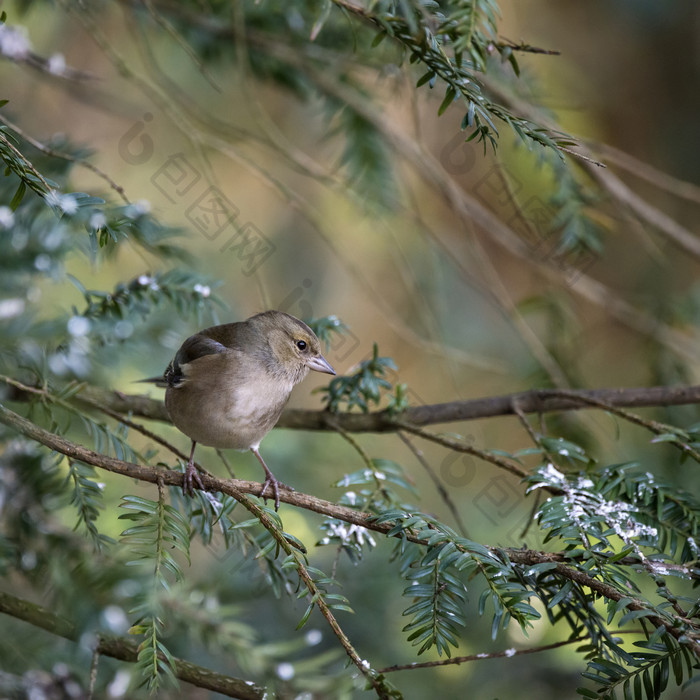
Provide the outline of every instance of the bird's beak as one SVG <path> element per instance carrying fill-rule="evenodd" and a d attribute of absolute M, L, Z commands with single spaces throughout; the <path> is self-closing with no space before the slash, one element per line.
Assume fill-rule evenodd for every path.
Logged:
<path fill-rule="evenodd" d="M 321 355 L 320 355 L 309 358 L 306 364 L 312 370 L 320 372 L 329 374 L 336 375 L 335 371 L 325 358 Z"/>

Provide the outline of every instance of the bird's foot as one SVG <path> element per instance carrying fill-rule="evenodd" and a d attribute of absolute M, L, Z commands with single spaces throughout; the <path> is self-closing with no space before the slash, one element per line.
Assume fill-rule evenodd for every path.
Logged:
<path fill-rule="evenodd" d="M 250 449 L 259 461 L 264 470 L 266 478 L 263 483 L 260 495 L 266 503 L 267 499 L 265 495 L 269 486 L 271 486 L 273 491 L 275 502 L 275 512 L 279 509 L 280 498 L 279 497 L 279 486 L 290 491 L 294 491 L 294 489 L 278 481 L 274 475 L 269 469 L 265 463 L 258 450 L 257 446 L 255 446 Z"/>
<path fill-rule="evenodd" d="M 269 485 L 272 487 L 275 503 L 275 511 L 278 511 L 280 502 L 279 495 L 279 483 L 272 473 L 268 471 L 259 496 L 262 497 L 265 503 L 267 503 L 267 497 L 265 494 Z M 282 484 L 283 488 L 284 484 Z"/>
<path fill-rule="evenodd" d="M 196 467 L 192 461 L 187 463 L 183 481 L 183 495 L 193 497 L 194 495 L 195 486 L 203 491 L 206 490 Z"/>

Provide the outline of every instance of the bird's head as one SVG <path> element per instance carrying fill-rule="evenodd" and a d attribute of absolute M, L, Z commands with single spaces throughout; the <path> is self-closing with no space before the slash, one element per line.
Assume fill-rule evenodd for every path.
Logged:
<path fill-rule="evenodd" d="M 320 341 L 309 326 L 291 315 L 278 311 L 267 311 L 250 318 L 249 322 L 261 336 L 265 336 L 270 353 L 267 364 L 268 370 L 275 374 L 289 378 L 296 384 L 305 377 L 309 370 L 335 375 L 335 371 L 322 354 Z"/>

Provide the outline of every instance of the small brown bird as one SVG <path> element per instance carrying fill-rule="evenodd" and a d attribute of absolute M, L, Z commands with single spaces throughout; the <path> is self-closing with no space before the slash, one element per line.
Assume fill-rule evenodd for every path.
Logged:
<path fill-rule="evenodd" d="M 260 462 L 265 472 L 265 479 L 261 493 L 264 498 L 269 485 L 274 495 L 276 510 L 279 506 L 279 484 L 259 453 L 260 442 L 276 423 L 295 385 L 303 380 L 311 370 L 335 375 L 335 371 L 321 353 L 320 342 L 312 330 L 300 320 L 283 312 L 271 310 L 253 316 L 245 321 L 215 326 L 203 330 L 185 340 L 166 370 L 163 377 L 166 384 L 165 405 L 173 424 L 193 441 L 182 490 L 192 495 L 194 481 L 203 489 L 203 484 L 194 464 L 194 452 L 197 443 L 218 448 L 250 449 Z"/>

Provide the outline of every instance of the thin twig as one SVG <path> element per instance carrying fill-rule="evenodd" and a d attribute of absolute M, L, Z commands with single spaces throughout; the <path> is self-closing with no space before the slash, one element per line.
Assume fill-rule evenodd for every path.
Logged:
<path fill-rule="evenodd" d="M 495 652 L 481 653 L 426 662 L 420 662 L 390 666 L 380 669 L 379 672 L 384 673 L 405 670 L 412 670 L 450 665 L 458 665 L 466 662 L 479 661 L 504 657 L 509 658 L 515 656 L 537 653 L 584 641 L 586 641 L 587 637 L 577 637 L 572 639 L 560 641 L 545 645 L 516 650 L 512 649 Z M 610 632 L 612 637 L 622 634 L 644 634 L 643 630 L 618 630 Z"/>
<path fill-rule="evenodd" d="M 469 537 L 468 533 L 460 514 L 453 500 L 433 469 L 426 459 L 423 452 L 413 444 L 403 432 L 399 431 L 398 436 L 410 450 L 427 473 L 443 501 L 452 515 L 456 523 L 461 534 L 465 537 Z"/>
<path fill-rule="evenodd" d="M 608 162 L 617 166 L 633 176 L 642 179 L 660 189 L 670 193 L 675 196 L 700 204 L 700 187 L 693 183 L 668 174 L 647 163 L 646 163 L 623 151 L 608 144 L 588 142 L 587 146 L 591 149 L 603 154 Z"/>
<path fill-rule="evenodd" d="M 229 461 L 221 449 L 216 448 L 216 453 L 217 455 L 224 465 L 231 479 L 236 479 L 235 473 Z"/>
<path fill-rule="evenodd" d="M 677 434 L 677 439 L 669 442 L 683 452 L 691 456 L 700 464 L 700 453 L 685 442 L 678 435 L 678 431 L 672 426 L 664 424 L 654 420 L 646 419 L 632 412 L 613 405 L 605 401 L 591 397 L 576 395 L 564 390 L 553 390 L 555 393 L 567 398 L 575 398 L 583 403 L 603 409 L 621 417 L 628 421 L 641 426 L 658 435 L 669 433 Z"/>
<path fill-rule="evenodd" d="M 396 420 L 395 422 L 401 429 L 414 434 L 427 440 L 461 453 L 469 454 L 491 463 L 500 468 L 522 479 L 528 478 L 528 472 L 499 456 L 471 446 L 465 443 L 426 431 L 419 427 L 403 421 Z"/>
<path fill-rule="evenodd" d="M 331 425 L 355 450 L 360 456 L 368 469 L 374 473 L 376 470 L 368 454 L 355 438 L 353 438 L 348 431 L 336 424 L 331 419 Z"/>
<path fill-rule="evenodd" d="M 215 81 L 200 58 L 194 50 L 184 38 L 166 18 L 156 10 L 151 0 L 142 0 L 153 20 L 169 34 L 184 51 L 210 85 L 218 92 L 222 92 L 220 87 Z"/>
<path fill-rule="evenodd" d="M 172 470 L 149 467 L 127 462 L 90 450 L 38 426 L 0 404 L 0 422 L 12 427 L 28 437 L 72 459 L 105 469 L 109 471 L 156 484 L 160 493 L 165 485 L 183 486 L 184 474 Z M 260 496 L 262 488 L 261 483 L 219 479 L 207 474 L 201 476 L 206 491 L 217 491 L 230 495 L 248 509 L 275 538 L 286 553 L 294 555 L 296 551 L 282 535 L 265 510 L 249 499 L 247 494 L 251 493 Z M 317 597 L 316 602 L 331 628 L 354 663 L 377 691 L 380 697 L 388 697 L 381 692 L 381 683 L 377 681 L 371 669 L 357 654 L 326 603 Z M 315 583 L 303 565 L 297 560 L 300 577 L 314 595 Z M 280 500 L 284 500 L 297 493 L 280 488 Z M 352 509 L 338 507 L 343 511 Z M 320 499 L 316 499 L 320 505 Z"/>
<path fill-rule="evenodd" d="M 520 408 L 517 399 L 513 399 L 513 410 L 519 419 L 524 428 L 536 446 L 542 449 L 546 452 L 542 446 L 540 438 L 534 430 L 527 419 L 525 414 Z M 541 496 L 540 490 L 538 490 L 535 497 L 528 519 L 520 535 L 521 540 L 525 538 L 535 518 L 535 515 L 539 507 Z"/>
<path fill-rule="evenodd" d="M 5 145 L 9 149 L 14 153 L 17 158 L 21 160 L 25 167 L 32 172 L 32 174 L 45 186 L 46 192 L 42 194 L 47 194 L 53 190 L 41 174 L 33 165 L 7 138 L 0 130 L 0 139 Z M 36 189 L 35 185 L 34 189 Z"/>
<path fill-rule="evenodd" d="M 94 693 L 97 679 L 99 662 L 101 655 L 97 644 L 93 650 L 90 669 L 88 692 L 88 700 L 93 700 Z"/>
<path fill-rule="evenodd" d="M 651 204 L 643 197 L 639 195 L 630 188 L 609 169 L 598 168 L 587 158 L 583 158 L 582 166 L 600 185 L 603 191 L 670 240 L 680 249 L 685 251 L 697 260 L 700 260 L 700 238 L 667 214 Z M 537 121 L 547 128 L 557 128 L 552 120 L 544 116 L 533 106 L 506 89 L 488 76 L 483 76 L 483 82 L 499 101 L 520 112 L 530 119 Z M 581 152 L 575 154 L 581 158 Z"/>
<path fill-rule="evenodd" d="M 531 509 L 530 510 L 527 521 L 520 535 L 520 539 L 524 540 L 531 527 L 535 520 L 540 504 L 542 498 L 540 489 L 538 489 Z"/>
<path fill-rule="evenodd" d="M 345 82 L 328 75 L 329 51 L 321 52 L 318 46 L 311 46 L 312 57 L 300 56 L 297 47 L 287 46 L 276 37 L 274 41 L 263 32 L 248 31 L 246 36 L 250 42 L 256 42 L 270 55 L 304 71 L 320 89 L 349 104 L 380 131 L 404 159 L 418 169 L 422 176 L 443 194 L 457 214 L 470 220 L 489 235 L 491 239 L 517 257 L 532 265 L 548 278 L 561 283 L 563 274 L 576 273 L 576 285 L 566 284 L 568 290 L 601 308 L 607 313 L 635 331 L 652 337 L 683 356 L 694 359 L 697 355 L 697 343 L 674 328 L 649 316 L 625 301 L 616 297 L 611 289 L 570 266 L 553 266 L 542 260 L 534 259 L 528 248 L 509 227 L 445 173 L 438 160 L 416 145 L 415 139 L 403 135 L 396 129 L 395 120 L 388 119 L 381 110 L 370 105 Z M 297 209 L 301 211 L 333 248 L 333 242 L 318 225 L 313 216 L 309 216 L 299 196 L 288 191 L 283 184 L 263 171 L 253 160 L 241 159 Z M 532 115 L 532 106 L 505 91 L 485 74 L 480 78 L 502 103 L 514 106 L 514 110 L 535 121 L 544 119 L 540 114 Z M 221 25 L 202 15 L 178 10 L 187 21 L 220 37 L 230 37 L 238 42 L 240 31 L 229 25 Z M 361 6 L 341 0 L 334 0 L 337 5 L 367 21 L 373 21 L 373 14 Z M 228 148 L 226 142 L 207 138 L 207 134 L 198 134 L 197 139 L 221 150 Z M 322 62 L 325 56 L 324 70 L 319 70 L 310 58 Z M 599 172 L 603 171 L 583 160 L 583 165 Z M 359 279 L 361 271 L 355 266 L 351 270 Z M 386 316 L 390 324 L 395 314 Z M 192 130 L 183 133 L 191 134 Z"/>
<path fill-rule="evenodd" d="M 92 404 L 95 409 L 116 420 L 126 426 L 138 432 L 169 450 L 173 454 L 186 462 L 190 457 L 160 436 L 144 426 L 105 406 L 98 404 Z"/>
<path fill-rule="evenodd" d="M 164 447 L 180 459 L 187 461 L 190 457 L 156 433 L 137 423 L 102 403 L 83 397 L 83 402 L 128 427 L 138 432 Z M 44 388 L 32 387 L 5 375 L 0 375 L 0 382 L 26 393 L 41 397 L 80 415 L 75 407 L 69 402 L 53 394 Z M 209 473 L 206 469 L 197 463 L 194 464 L 200 473 Z"/>
<path fill-rule="evenodd" d="M 546 645 L 517 650 L 512 649 L 496 652 L 483 653 L 425 662 L 420 662 L 405 664 L 398 664 L 379 669 L 379 672 L 384 673 L 407 670 L 412 670 L 450 665 L 457 665 L 468 662 L 530 654 L 545 651 L 567 645 L 580 642 L 585 641 L 586 637 L 578 637 L 576 638 L 557 642 Z"/>
<path fill-rule="evenodd" d="M 539 436 L 536 433 L 528 421 L 524 412 L 520 407 L 519 403 L 517 398 L 514 398 L 512 404 L 512 409 L 515 414 L 532 440 L 536 447 L 542 448 Z"/>
<path fill-rule="evenodd" d="M 255 516 L 287 555 L 293 557 L 299 577 L 309 592 L 314 602 L 338 639 L 350 659 L 373 687 L 380 698 L 388 697 L 384 691 L 383 685 L 368 663 L 361 659 L 348 637 L 340 626 L 332 611 L 320 592 L 316 583 L 302 560 L 303 555 L 292 546 L 279 527 L 263 508 L 249 498 L 243 491 L 233 487 L 231 495 L 254 516 Z"/>
<path fill-rule="evenodd" d="M 86 160 L 47 146 L 30 136 L 15 124 L 3 116 L 0 120 L 38 150 L 49 156 L 61 159 L 81 166 L 91 171 L 107 182 L 112 189 L 116 191 L 126 204 L 130 204 L 129 200 L 126 196 L 124 188 L 116 183 L 110 176 L 96 166 Z"/>

